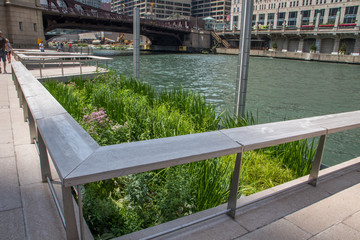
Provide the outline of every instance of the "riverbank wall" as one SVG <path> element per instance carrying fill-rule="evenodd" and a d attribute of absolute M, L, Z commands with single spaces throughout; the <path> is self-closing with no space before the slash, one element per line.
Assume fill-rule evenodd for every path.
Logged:
<path fill-rule="evenodd" d="M 338 54 L 340 55 L 326 54 L 313 53 L 297 52 L 284 52 L 280 51 L 258 50 L 250 50 L 250 56 L 255 56 L 268 57 L 288 59 L 302 60 L 315 61 L 330 62 L 345 63 L 356 64 L 360 64 L 360 56 L 350 55 L 344 55 Z M 238 49 L 222 48 L 216 48 L 216 54 L 227 54 L 234 55 L 238 54 Z"/>

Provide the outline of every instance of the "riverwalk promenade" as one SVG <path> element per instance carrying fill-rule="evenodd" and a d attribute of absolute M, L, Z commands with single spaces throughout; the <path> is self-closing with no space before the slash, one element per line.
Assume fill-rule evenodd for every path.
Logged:
<path fill-rule="evenodd" d="M 166 239 L 242 239 L 345 239 L 352 240 L 360 239 L 360 157 L 321 171 L 319 175 L 318 185 L 314 187 L 307 183 L 307 176 L 237 200 L 239 208 L 234 219 L 224 214 L 198 223 L 188 227 L 183 226 L 190 222 L 226 209 L 226 204 L 221 206 L 118 238 L 119 239 Z M 0 74 L 0 213 L 0 239 L 66 239 L 65 232 L 47 184 L 42 182 L 41 177 L 39 159 L 35 145 L 30 143 L 28 126 L 24 119 L 15 88 L 10 73 L 10 66 L 7 66 L 7 74 Z M 54 182 L 54 186 L 57 194 L 61 194 L 60 187 L 55 169 L 51 166 Z M 88 233 L 84 239 L 92 239 Z M 171 231 L 172 228 L 179 228 L 175 231 Z M 163 235 L 165 231 L 170 232 Z"/>

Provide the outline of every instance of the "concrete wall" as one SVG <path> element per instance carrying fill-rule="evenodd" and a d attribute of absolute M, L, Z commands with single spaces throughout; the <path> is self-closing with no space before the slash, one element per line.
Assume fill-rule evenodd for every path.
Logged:
<path fill-rule="evenodd" d="M 251 56 L 261 56 L 277 58 L 292 59 L 297 59 L 302 60 L 332 62 L 351 63 L 356 64 L 360 64 L 360 56 L 344 55 L 321 54 L 313 53 L 309 53 L 287 52 L 278 51 L 256 50 L 251 50 L 250 53 Z M 217 48 L 215 53 L 222 54 L 238 54 L 238 49 L 233 49 Z"/>
<path fill-rule="evenodd" d="M 7 0 L 6 3 L 2 0 L 0 3 L 0 15 L 4 16 L 0 22 L 0 28 L 3 32 L 3 35 L 9 39 L 13 47 L 19 48 L 30 47 L 36 47 L 38 46 L 37 42 L 38 38 L 45 40 L 43 28 L 42 13 L 39 2 L 35 0 Z"/>
<path fill-rule="evenodd" d="M 192 31 L 187 37 L 184 42 L 184 45 L 188 47 L 188 48 L 201 49 L 210 49 L 211 45 L 211 37 L 210 32 L 206 31 Z"/>

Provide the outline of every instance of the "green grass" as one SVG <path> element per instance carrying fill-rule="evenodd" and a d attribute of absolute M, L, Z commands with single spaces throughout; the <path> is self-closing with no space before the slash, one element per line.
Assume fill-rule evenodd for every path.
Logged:
<path fill-rule="evenodd" d="M 58 83 L 49 81 L 44 83 L 45 87 L 100 145 L 106 145 L 217 130 L 221 128 L 230 128 L 250 125 L 258 123 L 258 117 L 248 113 L 243 120 L 227 113 L 217 114 L 213 106 L 207 103 L 200 94 L 179 88 L 156 93 L 152 87 L 112 71 L 107 75 L 99 75 L 96 79 L 87 81 L 75 80 L 67 84 Z M 235 160 L 235 155 L 212 159 L 108 180 L 85 185 L 84 200 L 84 216 L 94 235 L 99 239 L 106 239 L 135 231 L 162 223 L 225 203 L 228 199 Z M 300 141 L 244 153 L 240 186 L 241 194 L 248 195 L 291 180 L 308 173 L 314 154 L 315 142 Z"/>

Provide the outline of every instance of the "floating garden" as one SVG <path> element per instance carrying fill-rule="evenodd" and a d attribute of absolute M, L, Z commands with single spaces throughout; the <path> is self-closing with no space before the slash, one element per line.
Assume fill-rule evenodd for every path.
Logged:
<path fill-rule="evenodd" d="M 203 132 L 255 124 L 258 120 L 250 114 L 244 119 L 238 119 L 228 113 L 218 114 L 212 105 L 207 103 L 201 95 L 195 92 L 182 89 L 172 89 L 156 92 L 151 86 L 121 75 L 114 71 L 104 75 L 99 75 L 96 79 L 86 81 L 74 80 L 66 84 L 52 81 L 45 82 L 44 85 L 49 91 L 92 137 L 101 145 L 107 145 Z M 235 155 L 231 155 L 188 164 L 86 184 L 83 189 L 83 200 L 84 216 L 94 236 L 98 239 L 108 239 L 146 228 L 219 205 L 227 202 L 235 159 Z M 239 191 L 240 195 L 248 195 L 297 178 L 309 173 L 312 160 L 315 154 L 315 146 L 314 141 L 303 140 L 295 142 L 244 153 Z"/>

